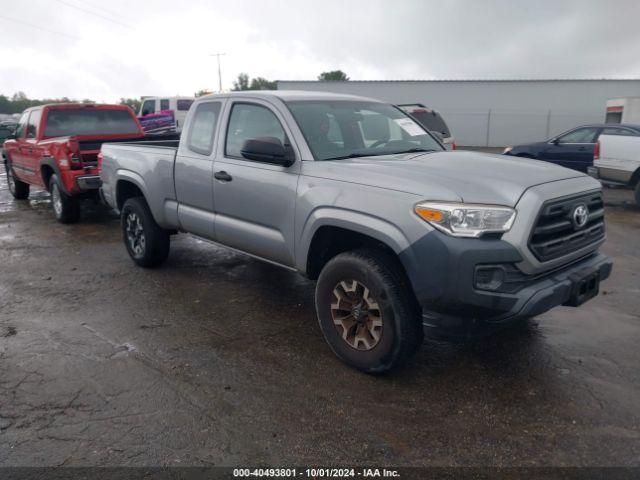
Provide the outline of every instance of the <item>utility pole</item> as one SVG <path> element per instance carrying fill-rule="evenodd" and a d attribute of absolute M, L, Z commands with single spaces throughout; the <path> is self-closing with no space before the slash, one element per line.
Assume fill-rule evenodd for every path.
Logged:
<path fill-rule="evenodd" d="M 224 53 L 216 53 L 208 55 L 217 57 L 218 74 L 219 80 L 219 92 L 222 92 L 222 87 L 221 68 L 220 57 L 226 54 Z"/>

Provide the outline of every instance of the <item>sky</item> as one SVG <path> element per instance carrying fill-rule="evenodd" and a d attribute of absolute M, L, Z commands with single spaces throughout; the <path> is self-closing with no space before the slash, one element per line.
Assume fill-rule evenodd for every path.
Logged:
<path fill-rule="evenodd" d="M 63 97 L 111 102 L 123 97 L 139 97 L 143 95 L 191 95 L 200 89 L 218 91 L 217 63 L 213 53 L 226 53 L 221 58 L 223 90 L 228 90 L 240 72 L 273 80 L 313 80 L 323 71 L 341 69 L 353 80 L 565 78 L 640 78 L 640 29 L 636 28 L 640 12 L 640 1 L 634 0 L 299 0 L 23 0 L 0 0 L 0 94 L 10 95 L 21 90 L 31 98 Z"/>

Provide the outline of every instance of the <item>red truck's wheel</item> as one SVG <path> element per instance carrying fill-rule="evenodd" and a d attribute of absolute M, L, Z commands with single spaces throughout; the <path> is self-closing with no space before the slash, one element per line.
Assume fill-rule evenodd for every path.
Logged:
<path fill-rule="evenodd" d="M 320 274 L 316 288 L 316 308 L 319 322 L 325 338 L 336 355 L 350 365 L 369 373 L 380 373 L 400 365 L 413 355 L 422 342 L 423 336 L 422 324 L 417 304 L 411 296 L 411 288 L 397 261 L 385 252 L 371 249 L 363 249 L 340 254 L 329 261 Z"/>
<path fill-rule="evenodd" d="M 160 265 L 167 258 L 170 248 L 170 236 L 168 231 L 161 228 L 155 221 L 145 200 L 139 197 L 127 199 L 121 211 L 121 223 L 124 243 L 131 258 L 139 265 L 145 267 L 154 267 Z"/>
<path fill-rule="evenodd" d="M 20 200 L 27 199 L 29 195 L 29 191 L 30 189 L 29 184 L 23 182 L 15 178 L 11 165 L 8 160 L 5 165 L 7 176 L 8 189 L 14 198 Z"/>
<path fill-rule="evenodd" d="M 54 214 L 57 220 L 62 223 L 74 223 L 78 221 L 80 216 L 80 207 L 79 200 L 66 194 L 61 186 L 58 176 L 54 174 L 51 176 L 49 184 L 49 189 L 51 196 L 51 200 Z"/>

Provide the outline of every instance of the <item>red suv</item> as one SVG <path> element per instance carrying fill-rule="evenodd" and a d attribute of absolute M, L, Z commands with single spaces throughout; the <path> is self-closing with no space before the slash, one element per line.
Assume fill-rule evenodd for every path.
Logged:
<path fill-rule="evenodd" d="M 29 108 L 22 114 L 15 132 L 4 144 L 5 165 L 10 192 L 17 199 L 27 199 L 31 185 L 44 188 L 51 193 L 53 210 L 57 219 L 63 223 L 71 223 L 79 220 L 81 198 L 96 197 L 100 183 L 98 157 L 102 142 L 127 141 L 144 138 L 144 133 L 134 113 L 127 105 L 72 104 L 54 104 Z"/>

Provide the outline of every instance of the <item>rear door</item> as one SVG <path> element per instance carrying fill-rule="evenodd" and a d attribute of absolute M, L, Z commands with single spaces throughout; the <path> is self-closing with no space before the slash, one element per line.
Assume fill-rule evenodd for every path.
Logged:
<path fill-rule="evenodd" d="M 213 168 L 216 148 L 216 132 L 223 105 L 223 101 L 206 101 L 198 104 L 192 117 L 188 131 L 183 132 L 176 160 L 174 173 L 176 193 L 178 202 L 178 216 L 180 224 L 184 230 L 215 241 L 214 218 L 213 178 Z"/>
<path fill-rule="evenodd" d="M 294 224 L 295 202 L 300 162 L 296 147 L 290 141 L 292 135 L 281 112 L 273 105 L 268 102 L 256 99 L 234 100 L 227 104 L 224 124 L 221 129 L 220 142 L 214 168 L 214 204 L 216 212 L 215 226 L 217 242 L 287 266 L 294 266 Z M 259 137 L 274 137 L 296 152 L 296 161 L 289 167 L 258 161 L 249 160 L 241 156 L 240 150 L 246 140 Z"/>
<path fill-rule="evenodd" d="M 593 156 L 595 144 L 600 128 L 598 127 L 580 127 L 557 137 L 548 143 L 546 148 L 541 153 L 539 158 L 567 168 L 569 168 L 586 173 L 587 167 L 593 165 Z"/>

